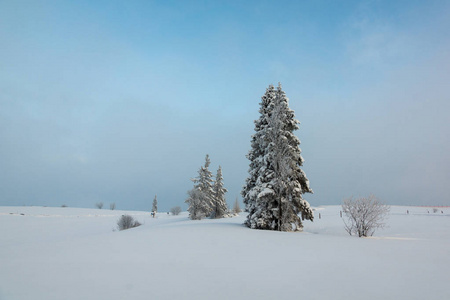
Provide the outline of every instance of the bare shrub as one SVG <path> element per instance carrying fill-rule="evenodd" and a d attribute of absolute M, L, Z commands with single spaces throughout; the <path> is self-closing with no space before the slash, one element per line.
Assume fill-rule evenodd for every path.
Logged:
<path fill-rule="evenodd" d="M 170 210 L 170 211 L 172 214 L 173 215 L 179 215 L 181 212 L 181 207 L 179 206 L 174 206 L 176 207 L 172 207 Z"/>
<path fill-rule="evenodd" d="M 61 205 L 62 209 L 63 208 L 69 207 L 65 204 Z"/>
<path fill-rule="evenodd" d="M 116 206 L 116 204 L 115 203 L 111 203 L 110 206 L 110 210 L 115 210 Z"/>
<path fill-rule="evenodd" d="M 96 207 L 100 209 L 102 209 L 104 204 L 102 203 L 104 202 L 98 202 L 97 204 L 96 202 Z"/>
<path fill-rule="evenodd" d="M 438 211 L 438 209 L 437 208 L 433 208 L 433 213 L 437 213 Z"/>
<path fill-rule="evenodd" d="M 361 198 L 353 199 L 353 197 L 343 200 L 342 209 L 347 219 L 347 222 L 343 219 L 346 231 L 351 235 L 357 235 L 360 237 L 372 236 L 376 229 L 385 227 L 384 221 L 390 209 L 390 207 L 380 202 L 374 195 L 371 195 L 367 198 Z"/>
<path fill-rule="evenodd" d="M 122 215 L 120 219 L 119 219 L 117 223 L 119 230 L 125 230 L 131 228 L 137 227 L 141 225 L 137 220 L 134 220 L 132 216 L 128 215 Z"/>

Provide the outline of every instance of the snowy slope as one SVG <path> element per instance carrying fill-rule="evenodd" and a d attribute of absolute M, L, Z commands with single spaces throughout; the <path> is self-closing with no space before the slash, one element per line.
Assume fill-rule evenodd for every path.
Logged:
<path fill-rule="evenodd" d="M 31 299 L 239 299 L 281 299 L 285 298 L 322 299 L 450 299 L 450 289 L 447 285 L 450 280 L 450 208 L 434 213 L 429 209 L 421 207 L 392 207 L 387 229 L 377 231 L 375 237 L 362 239 L 348 236 L 343 227 L 338 206 L 316 208 L 314 223 L 306 222 L 304 233 L 286 233 L 252 230 L 242 226 L 244 215 L 230 219 L 191 221 L 184 212 L 179 216 L 170 216 L 160 212 L 155 219 L 145 212 L 128 212 L 92 209 L 25 207 L 0 207 L 0 300 Z M 132 214 L 144 226 L 124 231 L 115 230 L 117 219 L 124 213 Z"/>

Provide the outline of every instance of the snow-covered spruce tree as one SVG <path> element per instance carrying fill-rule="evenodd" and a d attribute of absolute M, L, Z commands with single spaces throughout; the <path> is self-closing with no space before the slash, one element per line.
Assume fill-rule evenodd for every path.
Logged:
<path fill-rule="evenodd" d="M 198 177 L 191 180 L 194 182 L 194 190 L 198 190 L 199 193 L 194 193 L 188 192 L 189 198 L 185 201 L 191 206 L 192 199 L 196 199 L 197 202 L 201 200 L 201 206 L 198 202 L 195 207 L 201 207 L 202 210 L 204 210 L 204 216 L 201 217 L 210 216 L 211 212 L 212 212 L 214 191 L 212 187 L 213 185 L 212 173 L 208 169 L 210 162 L 209 155 L 206 155 L 205 160 L 205 165 L 200 168 L 198 172 Z M 191 214 L 193 208 L 189 207 L 188 210 Z M 197 215 L 196 213 L 193 215 Z"/>
<path fill-rule="evenodd" d="M 208 204 L 208 200 L 206 194 L 200 190 L 195 188 L 194 188 L 188 191 L 188 199 L 184 202 L 189 205 L 188 210 L 190 219 L 195 220 L 200 220 L 210 215 L 210 208 Z"/>
<path fill-rule="evenodd" d="M 294 111 L 289 108 L 288 100 L 280 84 L 275 92 L 274 97 L 270 97 L 271 102 L 263 105 L 267 108 L 255 124 L 265 124 L 259 127 L 257 133 L 261 138 L 255 139 L 256 134 L 252 138 L 252 149 L 247 157 L 251 160 L 250 169 L 250 175 L 247 184 L 255 182 L 253 186 L 244 186 L 243 194 L 247 210 L 249 214 L 245 223 L 249 228 L 285 231 L 301 231 L 303 227 L 300 216 L 304 219 L 313 220 L 313 213 L 307 201 L 302 198 L 303 193 L 312 193 L 309 182 L 301 168 L 303 160 L 299 146 L 300 142 L 293 132 L 298 129 L 299 122 L 295 119 Z M 260 155 L 254 156 L 252 150 L 260 148 Z M 260 141 L 259 146 L 254 147 L 253 142 Z M 269 98 L 263 96 L 262 102 Z M 265 94 L 272 89 L 271 85 Z M 253 169 L 256 164 L 258 168 Z"/>
<path fill-rule="evenodd" d="M 228 212 L 228 208 L 225 197 L 225 192 L 226 194 L 227 190 L 223 185 L 223 179 L 222 170 L 220 166 L 219 167 L 217 171 L 216 179 L 213 186 L 213 198 L 212 207 L 211 218 L 222 218 L 226 216 Z"/>
<path fill-rule="evenodd" d="M 268 145 L 267 134 L 268 121 L 275 97 L 276 92 L 273 85 L 269 85 L 261 99 L 259 111 L 260 115 L 259 119 L 254 121 L 255 127 L 255 133 L 251 138 L 251 149 L 246 157 L 250 160 L 249 175 L 241 193 L 245 207 L 245 211 L 249 212 L 249 216 L 255 215 L 256 211 L 260 211 L 260 209 L 257 205 L 258 196 L 264 188 L 264 184 L 269 182 L 268 176 L 269 170 L 265 164 L 264 159 L 265 152 Z M 248 219 L 245 224 L 251 228 L 250 219 Z"/>
<path fill-rule="evenodd" d="M 152 206 L 152 212 L 155 212 L 156 214 L 157 210 L 157 195 L 155 195 Z"/>

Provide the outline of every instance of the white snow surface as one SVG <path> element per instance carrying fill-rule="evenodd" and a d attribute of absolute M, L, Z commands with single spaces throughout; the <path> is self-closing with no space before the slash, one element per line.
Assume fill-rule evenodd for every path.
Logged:
<path fill-rule="evenodd" d="M 387 223 L 389 227 L 378 231 L 370 238 L 351 237 L 345 232 L 343 223 L 339 215 L 340 206 L 316 207 L 314 223 L 305 222 L 303 233 L 289 233 L 255 230 L 244 227 L 245 213 L 233 218 L 193 221 L 188 219 L 187 212 L 175 217 L 161 212 L 153 219 L 148 212 L 91 209 L 36 207 L 0 207 L 0 300 L 39 299 L 214 299 L 450 299 L 450 208 L 439 208 L 438 214 L 426 207 L 392 207 Z M 122 214 L 129 214 L 141 222 L 143 226 L 123 231 L 116 231 L 116 222 Z"/>

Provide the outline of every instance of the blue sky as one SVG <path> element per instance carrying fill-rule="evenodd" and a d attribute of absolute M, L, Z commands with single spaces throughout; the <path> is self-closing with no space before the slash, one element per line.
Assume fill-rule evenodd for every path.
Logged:
<path fill-rule="evenodd" d="M 116 203 L 118 209 L 150 209 L 154 194 L 158 195 L 160 209 L 166 210 L 175 205 L 185 206 L 186 191 L 192 187 L 191 178 L 196 176 L 206 154 L 210 154 L 212 173 L 222 166 L 229 205 L 238 195 L 247 175 L 248 163 L 246 158 L 261 97 L 269 84 L 281 83 L 302 126 L 296 133 L 302 142 L 304 168 L 315 194 L 304 196 L 312 205 L 339 204 L 344 197 L 373 194 L 389 204 L 450 205 L 450 199 L 445 187 L 450 180 L 450 128 L 448 118 L 450 106 L 450 4 L 446 1 L 38 1 L 0 1 L 0 205 L 33 205 L 93 207 L 96 202 Z"/>

